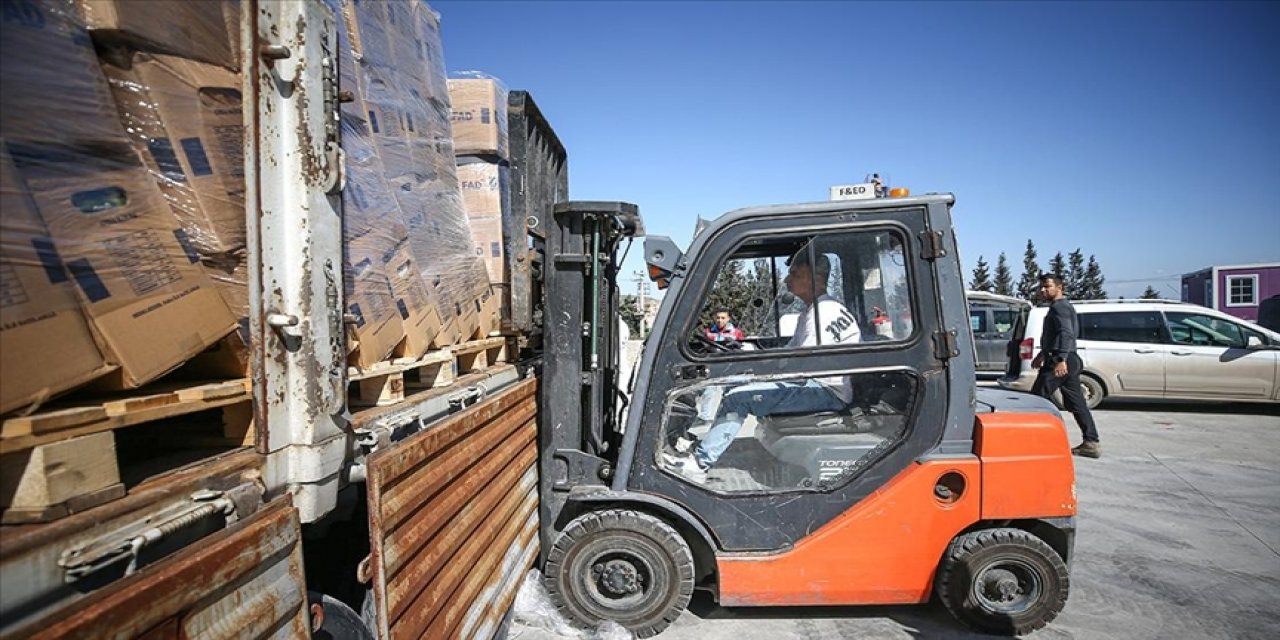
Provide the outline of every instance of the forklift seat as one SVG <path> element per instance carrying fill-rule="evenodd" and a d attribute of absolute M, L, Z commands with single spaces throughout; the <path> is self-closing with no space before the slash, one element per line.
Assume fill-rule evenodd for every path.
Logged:
<path fill-rule="evenodd" d="M 829 435 L 875 432 L 878 421 L 871 420 L 860 407 L 854 406 L 837 411 L 810 413 L 776 413 L 760 418 L 761 422 L 781 436 Z"/>

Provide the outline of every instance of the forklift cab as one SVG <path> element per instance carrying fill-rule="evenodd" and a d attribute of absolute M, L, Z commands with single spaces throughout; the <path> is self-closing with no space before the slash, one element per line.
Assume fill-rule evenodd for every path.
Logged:
<path fill-rule="evenodd" d="M 596 411 L 543 407 L 542 497 L 544 568 L 549 593 L 565 613 L 583 624 L 611 618 L 644 637 L 659 632 L 683 609 L 694 587 L 711 589 L 724 606 L 924 603 L 937 585 L 949 585 L 958 617 L 984 630 L 1018 632 L 1043 624 L 1063 606 L 1074 503 L 1070 457 L 1060 419 L 1047 414 L 1025 420 L 1056 461 L 1051 488 L 1038 487 L 1018 526 L 983 520 L 981 446 L 974 394 L 974 363 L 962 280 L 950 222 L 951 195 L 754 208 L 732 212 L 710 223 L 684 253 L 667 238 L 648 238 L 644 247 L 650 275 L 666 293 L 630 389 L 605 387 Z M 982 531 L 999 531 L 1018 539 L 982 542 L 1015 557 L 978 570 L 953 557 L 951 547 Z M 550 351 L 542 397 L 567 405 L 570 372 L 576 385 L 592 378 L 562 361 L 555 376 Z M 745 336 L 740 345 L 717 343 L 703 334 L 712 313 L 727 307 Z M 546 317 L 563 319 L 575 342 L 591 332 L 577 321 L 587 306 L 555 308 L 558 284 L 549 285 Z"/>

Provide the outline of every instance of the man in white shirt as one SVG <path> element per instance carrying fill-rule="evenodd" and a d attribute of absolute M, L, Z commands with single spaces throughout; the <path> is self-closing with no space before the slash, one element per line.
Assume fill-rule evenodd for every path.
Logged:
<path fill-rule="evenodd" d="M 720 403 L 718 418 L 690 455 L 666 458 L 680 474 L 697 482 L 705 482 L 707 470 L 723 455 L 740 430 L 747 415 L 766 416 L 778 413 L 798 414 L 839 411 L 852 402 L 851 382 L 846 375 L 796 381 L 755 383 L 738 386 L 726 392 Z M 861 334 L 857 320 L 844 305 L 827 293 L 830 264 L 825 255 L 818 254 L 811 265 L 807 247 L 793 257 L 785 283 L 790 292 L 808 305 L 799 318 L 796 330 L 785 348 L 802 348 L 859 342 Z"/>

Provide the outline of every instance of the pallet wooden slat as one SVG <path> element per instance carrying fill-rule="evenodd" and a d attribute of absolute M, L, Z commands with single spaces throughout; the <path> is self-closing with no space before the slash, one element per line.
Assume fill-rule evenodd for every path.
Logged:
<path fill-rule="evenodd" d="M 192 413 L 248 402 L 251 398 L 251 385 L 246 378 L 211 384 L 196 384 L 160 393 L 145 393 L 132 397 L 103 399 L 93 404 L 52 410 L 30 416 L 5 419 L 0 427 L 0 454 L 24 450 L 80 436 L 103 432 Z"/>
<path fill-rule="evenodd" d="M 0 431 L 0 438 L 11 438 L 51 432 L 72 428 L 105 419 L 108 413 L 102 406 L 82 407 L 51 411 L 28 416 L 6 419 Z"/>

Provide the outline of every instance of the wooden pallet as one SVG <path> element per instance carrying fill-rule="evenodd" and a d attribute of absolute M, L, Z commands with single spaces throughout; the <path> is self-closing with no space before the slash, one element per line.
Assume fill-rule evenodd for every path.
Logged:
<path fill-rule="evenodd" d="M 499 336 L 473 341 L 454 346 L 449 349 L 454 355 L 457 362 L 457 373 L 463 374 L 481 371 L 493 364 L 508 361 L 508 344 L 506 338 Z"/>
<path fill-rule="evenodd" d="M 125 492 L 115 454 L 114 433 L 102 432 L 71 438 L 4 455 L 0 471 L 0 524 L 19 524 L 44 522 L 66 516 L 123 496 Z"/>
<path fill-rule="evenodd" d="M 33 415 L 7 418 L 0 425 L 0 454 L 24 450 L 74 437 L 103 432 L 192 413 L 246 403 L 251 399 L 251 384 L 247 378 L 209 383 L 167 384 L 138 390 L 132 395 L 116 395 L 102 398 L 78 400 L 67 406 L 52 406 Z M 252 413 L 233 409 L 240 418 Z M 227 425 L 233 430 L 242 425 Z"/>
<path fill-rule="evenodd" d="M 349 367 L 348 378 L 350 383 L 349 404 L 353 407 L 387 406 L 403 401 L 407 395 L 420 391 L 445 386 L 452 383 L 457 376 L 483 370 L 493 364 L 507 361 L 507 338 L 495 337 L 472 341 L 430 352 L 418 358 L 398 358 L 367 368 Z"/>
<path fill-rule="evenodd" d="M 363 369 L 356 367 L 348 367 L 348 378 L 350 385 L 348 401 L 351 406 L 383 406 L 404 400 L 407 390 L 427 389 L 450 384 L 454 378 L 454 359 L 448 349 L 430 352 L 418 358 L 397 358 Z"/>

